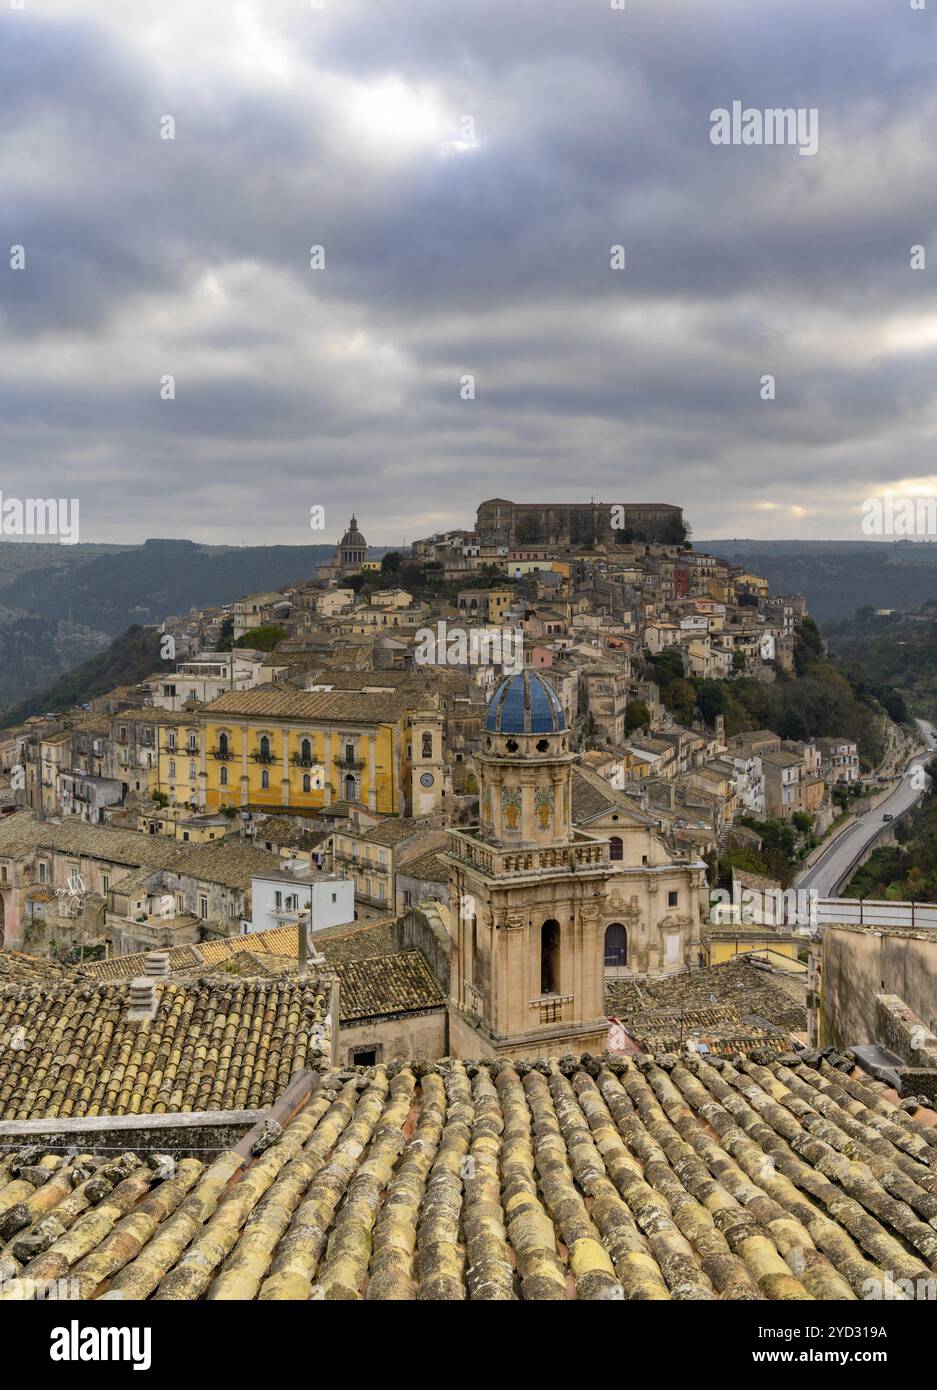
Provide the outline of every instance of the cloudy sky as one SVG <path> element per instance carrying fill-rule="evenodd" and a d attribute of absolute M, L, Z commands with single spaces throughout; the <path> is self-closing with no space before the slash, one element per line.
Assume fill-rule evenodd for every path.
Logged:
<path fill-rule="evenodd" d="M 24 0 L 24 9 L 0 11 L 0 87 L 4 94 L 0 213 L 3 247 L 24 247 L 25 269 L 0 268 L 0 482 L 4 496 L 79 497 L 83 540 L 139 540 L 157 534 L 233 543 L 333 541 L 354 508 L 369 541 L 387 544 L 470 522 L 481 498 L 659 500 L 683 504 L 697 537 L 859 537 L 863 498 L 937 489 L 937 0 L 724 0 L 625 0 L 489 0 L 268 0 Z M 820 147 L 713 145 L 710 113 L 737 100 L 747 108 L 817 108 Z M 325 507 L 327 533 L 309 532 L 309 507 Z M 926 269 L 912 270 L 912 246 L 925 247 Z M 762 400 L 762 377 L 775 377 L 775 400 Z M 613 246 L 625 247 L 624 270 L 610 267 Z M 324 268 L 312 269 L 310 247 L 324 247 Z"/>

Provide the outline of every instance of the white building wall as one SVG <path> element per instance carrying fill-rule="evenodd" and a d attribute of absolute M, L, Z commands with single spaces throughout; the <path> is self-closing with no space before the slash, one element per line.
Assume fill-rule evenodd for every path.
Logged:
<path fill-rule="evenodd" d="M 244 924 L 244 931 L 257 932 L 295 923 L 299 917 L 312 911 L 311 923 L 313 932 L 354 921 L 354 883 L 351 879 L 325 877 L 310 883 L 297 876 L 296 883 L 282 877 L 270 878 L 252 876 L 252 922 Z M 295 907 L 286 907 L 289 900 L 295 900 Z M 276 905 L 280 893 L 280 907 Z"/>

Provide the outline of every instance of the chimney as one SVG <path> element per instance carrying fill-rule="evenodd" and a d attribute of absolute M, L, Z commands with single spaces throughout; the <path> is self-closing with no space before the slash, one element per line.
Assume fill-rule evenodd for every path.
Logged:
<path fill-rule="evenodd" d="M 159 980 L 167 980 L 170 974 L 169 959 L 169 953 L 165 950 L 147 952 L 145 957 L 144 976 L 154 981 Z"/>
<path fill-rule="evenodd" d="M 155 1017 L 157 1001 L 156 984 L 154 979 L 146 974 L 131 980 L 129 988 L 129 1005 L 125 1018 L 126 1022 L 139 1021 L 150 1021 Z"/>

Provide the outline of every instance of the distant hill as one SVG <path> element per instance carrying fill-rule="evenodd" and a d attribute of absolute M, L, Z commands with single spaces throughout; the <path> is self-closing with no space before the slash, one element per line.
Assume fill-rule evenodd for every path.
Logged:
<path fill-rule="evenodd" d="M 714 554 L 757 573 L 767 580 L 773 593 L 802 593 L 806 596 L 809 611 L 821 627 L 831 622 L 851 618 L 859 608 L 869 605 L 878 608 L 915 608 L 937 597 L 937 542 L 820 541 L 765 541 L 738 539 L 694 540 L 694 549 Z"/>
<path fill-rule="evenodd" d="M 107 637 L 103 634 L 70 622 L 9 609 L 0 604 L 0 710 L 13 699 L 49 687 L 62 672 L 85 660 L 107 643 Z"/>
<path fill-rule="evenodd" d="M 1 727 L 13 726 L 33 714 L 56 712 L 89 702 L 96 696 L 104 694 L 118 686 L 135 684 L 155 671 L 172 669 L 173 664 L 160 659 L 160 638 L 155 629 L 134 625 L 108 645 L 104 651 L 67 672 L 41 693 L 26 698 L 5 710 Z M 31 622 L 43 622 L 32 618 Z"/>
<path fill-rule="evenodd" d="M 829 625 L 829 651 L 856 680 L 888 684 L 899 692 L 912 716 L 937 720 L 937 602 L 931 602 L 916 611 L 877 616 L 872 608 L 860 609 L 852 619 Z"/>
<path fill-rule="evenodd" d="M 274 588 L 313 577 L 316 565 L 331 557 L 333 545 L 226 548 L 205 547 L 186 540 L 148 540 L 142 546 L 88 557 L 80 564 L 71 563 L 23 572 L 0 590 L 0 602 L 37 614 L 81 623 L 111 636 L 124 630 L 131 622 L 153 623 L 196 607 L 222 604 L 250 592 Z M 55 547 L 60 552 L 69 547 Z"/>
<path fill-rule="evenodd" d="M 137 546 L 65 545 L 10 542 L 0 544 L 0 711 L 40 702 L 43 710 L 62 707 L 50 702 L 48 693 L 60 676 L 95 655 L 132 625 L 156 624 L 169 615 L 187 613 L 191 608 L 225 604 L 247 593 L 278 588 L 313 576 L 316 566 L 333 555 L 332 545 L 248 547 L 211 547 L 184 540 L 153 540 Z"/>

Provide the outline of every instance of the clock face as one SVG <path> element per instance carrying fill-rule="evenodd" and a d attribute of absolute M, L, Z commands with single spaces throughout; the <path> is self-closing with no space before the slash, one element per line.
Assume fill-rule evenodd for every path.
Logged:
<path fill-rule="evenodd" d="M 431 787 L 434 783 L 434 778 L 433 774 L 426 772 L 420 776 L 420 784 L 424 787 Z"/>

